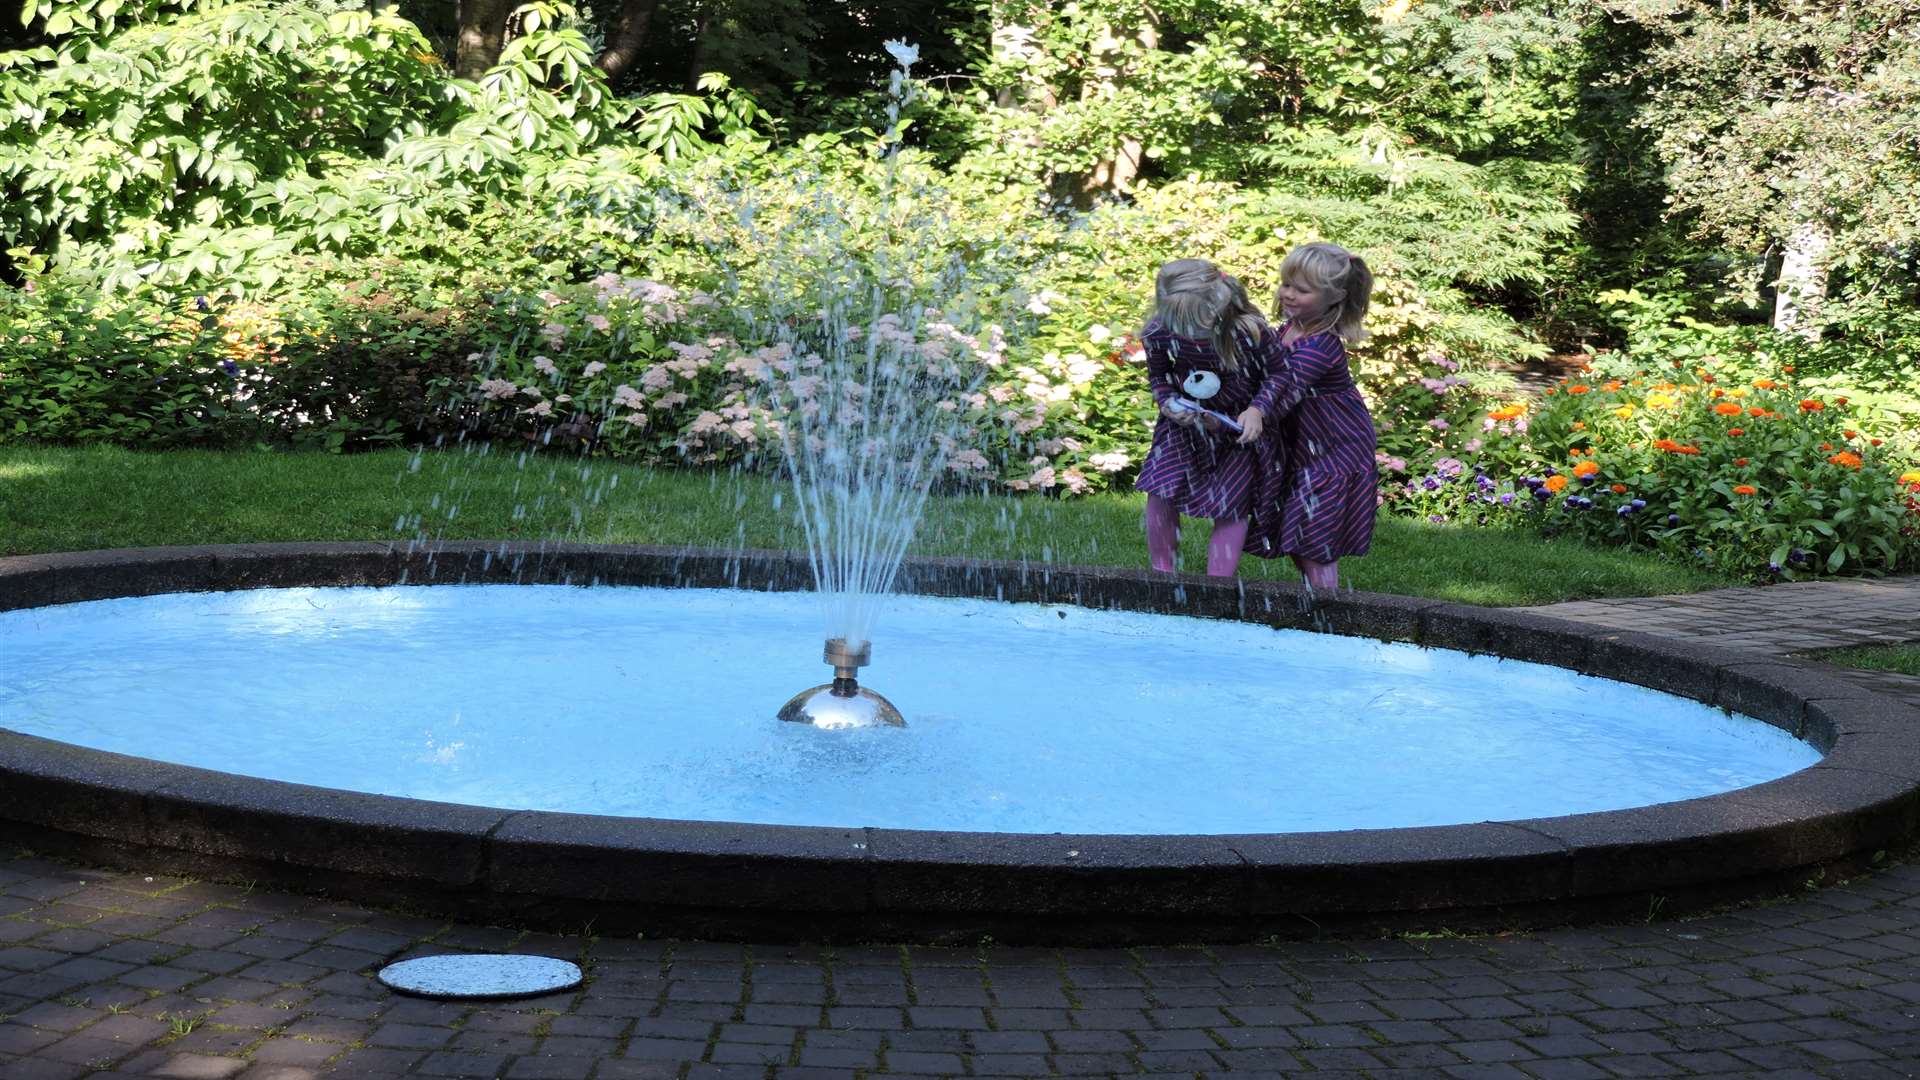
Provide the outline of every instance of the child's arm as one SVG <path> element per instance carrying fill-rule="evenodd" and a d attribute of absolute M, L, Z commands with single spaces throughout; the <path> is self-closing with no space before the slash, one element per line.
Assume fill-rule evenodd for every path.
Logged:
<path fill-rule="evenodd" d="M 1290 356 L 1285 356 L 1277 333 L 1262 341 L 1266 372 L 1262 386 L 1253 403 L 1270 420 L 1278 420 L 1291 412 L 1315 385 L 1346 362 L 1344 346 L 1340 339 L 1330 334 L 1318 334 L 1298 342 Z"/>
<path fill-rule="evenodd" d="M 1142 343 L 1146 356 L 1149 387 L 1157 405 L 1164 407 L 1176 394 L 1171 378 L 1172 361 L 1171 352 L 1164 340 L 1159 339 L 1157 335 L 1147 334 Z"/>
<path fill-rule="evenodd" d="M 1157 335 L 1147 334 L 1142 343 L 1146 353 L 1149 388 L 1159 409 L 1160 415 L 1184 426 L 1192 426 L 1200 422 L 1198 414 L 1169 407 L 1169 403 L 1179 396 L 1172 382 L 1172 363 L 1171 348 Z"/>

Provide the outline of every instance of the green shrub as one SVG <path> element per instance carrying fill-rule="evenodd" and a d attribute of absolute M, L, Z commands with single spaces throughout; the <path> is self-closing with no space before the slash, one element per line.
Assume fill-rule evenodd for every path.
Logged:
<path fill-rule="evenodd" d="M 0 442 L 103 442 L 139 446 L 236 445 L 260 436 L 259 419 L 234 403 L 242 368 L 228 350 L 219 315 L 208 305 L 180 310 L 152 304 L 104 300 L 85 291 L 0 289 Z"/>

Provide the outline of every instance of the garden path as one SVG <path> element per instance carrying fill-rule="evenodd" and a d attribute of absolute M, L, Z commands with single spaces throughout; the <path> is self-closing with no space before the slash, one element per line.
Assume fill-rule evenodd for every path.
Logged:
<path fill-rule="evenodd" d="M 66 1080 L 89 1076 L 283 1080 L 457 1077 L 702 1080 L 965 1076 L 1244 1076 L 1581 1080 L 1633 1076 L 1893 1078 L 1920 1074 L 1920 862 L 1913 851 L 1850 881 L 1699 918 L 1497 935 L 1435 934 L 1349 941 L 1125 950 L 744 945 L 533 934 L 425 919 L 253 888 L 79 867 L 0 848 L 0 1078 Z M 1907 578 L 1552 605 L 1538 610 L 1562 617 L 1779 653 L 1920 635 L 1920 579 Z M 449 1004 L 391 996 L 370 975 L 390 957 L 440 949 L 513 949 L 582 961 L 592 978 L 581 991 L 513 1003 Z"/>
<path fill-rule="evenodd" d="M 1520 610 L 1625 630 L 1633 630 L 1779 656 L 1798 656 L 1849 646 L 1920 641 L 1920 574 L 1871 579 L 1861 578 L 1797 582 L 1669 595 L 1565 602 Z M 1920 679 L 1905 674 L 1823 666 L 1823 670 L 1875 690 L 1890 693 L 1920 705 Z"/>

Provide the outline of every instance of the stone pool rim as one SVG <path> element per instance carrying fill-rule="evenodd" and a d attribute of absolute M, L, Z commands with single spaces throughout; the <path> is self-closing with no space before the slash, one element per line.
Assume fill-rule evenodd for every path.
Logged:
<path fill-rule="evenodd" d="M 904 564 L 898 591 L 1213 617 L 1503 656 L 1630 682 L 1749 715 L 1803 738 L 1827 755 L 1810 768 L 1733 792 L 1646 807 L 1518 821 L 1332 832 L 1229 835 L 1064 835 L 766 825 L 506 810 L 320 788 L 135 758 L 0 729 L 0 840 L 107 865 L 246 880 L 450 917 L 578 930 L 760 939 L 1092 942 L 1209 940 L 1437 926 L 1539 925 L 1699 906 L 1848 872 L 1898 848 L 1920 828 L 1920 710 L 1799 662 L 1512 611 L 1382 594 L 1346 593 L 1308 605 L 1300 586 L 1117 569 L 924 557 Z M 163 593 L 279 587 L 478 583 L 806 589 L 812 582 L 804 553 L 476 540 L 420 545 L 367 542 L 193 546 L 0 557 L 0 611 Z"/>

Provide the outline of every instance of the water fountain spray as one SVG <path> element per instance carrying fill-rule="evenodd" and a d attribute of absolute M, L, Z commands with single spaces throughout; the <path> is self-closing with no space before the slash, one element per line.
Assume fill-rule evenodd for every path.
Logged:
<path fill-rule="evenodd" d="M 771 310 L 785 313 L 765 325 L 768 362 L 761 371 L 769 413 L 775 419 L 825 617 L 824 661 L 834 669 L 833 681 L 795 695 L 778 713 L 778 719 L 826 728 L 905 726 L 898 708 L 857 681 L 858 669 L 871 661 L 870 627 L 907 551 L 931 487 L 944 468 L 966 395 L 980 381 L 980 368 L 959 362 L 962 353 L 996 347 L 960 330 L 975 311 L 958 264 L 941 271 L 914 265 L 915 236 L 935 223 L 910 220 L 914 207 L 895 203 L 895 180 L 902 134 L 900 107 L 912 97 L 908 76 L 918 50 L 902 41 L 886 43 L 899 66 L 891 78 L 885 178 L 873 223 L 882 236 L 876 245 L 846 234 L 852 218 L 824 187 L 807 227 L 785 230 L 771 250 L 759 249 Z"/>

